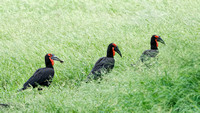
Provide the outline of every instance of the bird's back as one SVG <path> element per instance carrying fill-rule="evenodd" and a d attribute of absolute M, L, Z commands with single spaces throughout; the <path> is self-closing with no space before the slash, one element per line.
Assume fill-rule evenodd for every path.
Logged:
<path fill-rule="evenodd" d="M 50 85 L 51 81 L 51 80 L 54 76 L 54 69 L 52 68 L 42 68 L 38 69 L 28 81 L 24 84 L 24 88 L 26 88 L 30 86 L 35 87 L 39 85 L 48 86 Z"/>
<path fill-rule="evenodd" d="M 94 79 L 96 79 L 102 75 L 103 73 L 107 73 L 111 71 L 113 69 L 115 62 L 114 58 L 106 57 L 101 57 L 95 64 L 95 65 L 88 76 L 93 75 L 94 75 Z"/>
<path fill-rule="evenodd" d="M 156 50 L 150 49 L 152 50 L 148 50 L 144 51 L 140 57 L 140 58 L 142 62 L 148 60 L 150 59 L 148 58 L 155 57 L 156 57 L 159 52 L 160 51 Z"/>

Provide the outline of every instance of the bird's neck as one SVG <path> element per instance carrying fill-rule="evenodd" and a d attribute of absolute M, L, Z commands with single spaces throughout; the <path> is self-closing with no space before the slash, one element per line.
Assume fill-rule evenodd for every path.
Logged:
<path fill-rule="evenodd" d="M 159 49 L 155 46 L 152 46 L 151 44 L 151 49 L 153 50 L 157 50 Z"/>
<path fill-rule="evenodd" d="M 46 68 L 53 68 L 52 64 L 50 63 L 51 64 L 46 64 Z"/>
<path fill-rule="evenodd" d="M 114 56 L 114 49 L 113 51 L 112 47 L 108 47 L 107 53 L 107 57 L 113 58 Z"/>
<path fill-rule="evenodd" d="M 113 55 L 108 55 L 107 53 L 107 57 L 112 58 L 113 58 Z"/>
<path fill-rule="evenodd" d="M 158 46 L 157 48 L 158 44 L 157 40 L 153 39 L 151 39 L 151 44 L 150 42 L 151 46 L 151 49 L 156 50 L 158 50 Z"/>

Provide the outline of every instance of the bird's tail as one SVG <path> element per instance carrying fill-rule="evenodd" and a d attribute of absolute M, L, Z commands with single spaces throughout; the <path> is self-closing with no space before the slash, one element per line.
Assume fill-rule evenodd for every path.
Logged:
<path fill-rule="evenodd" d="M 91 80 L 90 76 L 89 75 L 85 81 L 85 83 L 89 83 Z"/>

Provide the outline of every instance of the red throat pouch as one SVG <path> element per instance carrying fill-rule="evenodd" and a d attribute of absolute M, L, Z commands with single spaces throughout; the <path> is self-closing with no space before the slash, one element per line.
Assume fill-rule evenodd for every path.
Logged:
<path fill-rule="evenodd" d="M 49 58 L 53 67 L 54 64 L 54 60 L 50 59 L 52 58 L 50 56 Z"/>
<path fill-rule="evenodd" d="M 112 48 L 113 56 L 115 56 L 115 51 L 113 46 Z"/>
<path fill-rule="evenodd" d="M 52 55 L 50 54 L 48 54 L 50 61 L 53 67 L 54 63 L 54 60 L 51 59 Z"/>
<path fill-rule="evenodd" d="M 157 39 L 155 39 L 156 43 L 156 47 L 158 47 L 158 44 Z"/>

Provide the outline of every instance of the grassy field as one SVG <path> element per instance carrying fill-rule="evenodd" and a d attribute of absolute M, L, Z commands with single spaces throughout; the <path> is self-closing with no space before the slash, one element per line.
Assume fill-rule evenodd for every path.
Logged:
<path fill-rule="evenodd" d="M 160 112 L 200 112 L 200 45 L 200 12 L 200 0 L 101 0 L 11 0 L 2 0 L 0 3 L 0 97 L 0 103 L 7 103 L 11 106 L 7 108 L 0 107 L 0 112 L 79 112 Z M 37 69 L 45 66 L 44 61 L 44 55 L 47 53 L 53 53 L 66 62 L 63 65 L 56 61 L 54 66 L 55 74 L 53 81 L 50 87 L 40 91 L 36 89 L 29 89 L 22 92 L 17 92 Z M 100 84 L 95 81 L 87 84 L 84 81 L 95 63 L 99 58 L 106 55 L 107 45 L 112 42 L 116 43 L 121 51 L 123 56 L 122 58 L 116 54 L 115 59 L 115 66 L 112 72 L 104 76 Z M 135 67 L 129 66 L 138 60 L 143 51 L 150 48 L 150 37 L 154 34 L 160 35 L 167 45 L 159 44 L 159 50 L 160 50 L 158 62 L 154 64 L 150 69 L 141 64 Z"/>

